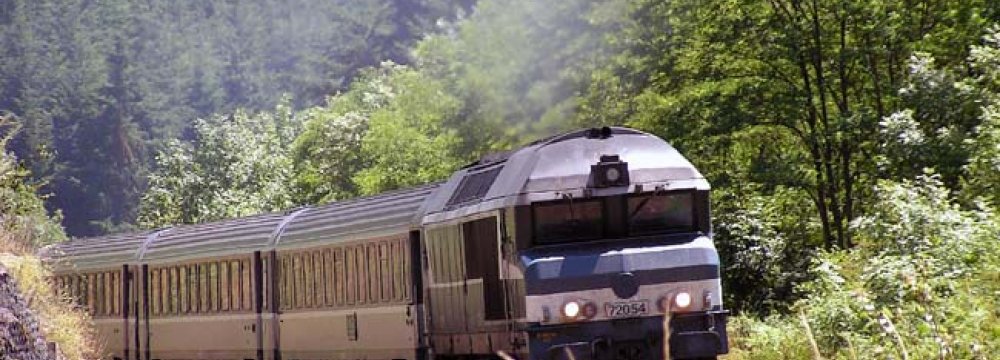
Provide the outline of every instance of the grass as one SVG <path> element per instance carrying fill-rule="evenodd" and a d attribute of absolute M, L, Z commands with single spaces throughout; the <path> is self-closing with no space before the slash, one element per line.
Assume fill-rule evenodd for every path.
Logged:
<path fill-rule="evenodd" d="M 22 295 L 37 318 L 46 340 L 57 344 L 64 359 L 75 360 L 96 359 L 103 352 L 95 339 L 91 319 L 86 313 L 75 307 L 70 298 L 57 291 L 50 279 L 52 274 L 48 268 L 18 236 L 0 227 L 0 262 L 17 282 Z"/>

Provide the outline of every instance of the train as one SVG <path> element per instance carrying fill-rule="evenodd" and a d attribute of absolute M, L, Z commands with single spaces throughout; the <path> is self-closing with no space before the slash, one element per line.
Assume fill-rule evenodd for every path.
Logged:
<path fill-rule="evenodd" d="M 578 130 L 544 138 L 514 150 L 488 155 L 454 172 L 446 181 L 332 203 L 215 222 L 72 240 L 43 249 L 41 255 L 52 268 L 55 285 L 89 313 L 110 360 L 214 359 L 297 360 L 317 359 L 452 360 L 491 359 L 705 359 L 729 352 L 719 259 L 712 237 L 708 180 L 683 156 L 662 138 L 622 126 Z"/>

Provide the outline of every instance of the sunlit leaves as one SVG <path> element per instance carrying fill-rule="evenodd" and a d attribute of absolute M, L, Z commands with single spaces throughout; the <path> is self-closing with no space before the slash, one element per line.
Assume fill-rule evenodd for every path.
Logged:
<path fill-rule="evenodd" d="M 465 142 L 463 152 L 480 153 L 511 148 L 527 142 L 581 125 L 621 124 L 623 119 L 606 117 L 579 108 L 580 99 L 595 68 L 613 54 L 612 39 L 617 36 L 617 30 L 626 20 L 628 1 L 622 0 L 587 1 L 583 0 L 558 1 L 530 0 L 510 1 L 481 1 L 472 15 L 452 28 L 449 32 L 431 37 L 418 44 L 416 52 L 418 69 L 429 76 L 446 81 L 447 89 L 461 100 L 461 118 L 452 124 Z"/>
<path fill-rule="evenodd" d="M 998 336 L 1000 276 L 1000 243 L 995 239 L 1000 232 L 1000 219 L 991 209 L 969 210 L 959 208 L 937 175 L 925 175 L 913 181 L 880 183 L 876 191 L 875 211 L 853 223 L 860 242 L 853 250 L 822 253 L 810 270 L 815 279 L 800 287 L 808 296 L 794 304 L 793 313 L 802 314 L 809 323 L 823 356 L 828 358 L 867 359 L 907 356 L 911 358 L 971 359 L 988 358 L 1000 350 Z M 762 321 L 742 319 L 737 322 L 736 334 L 749 334 L 736 341 L 738 358 L 767 359 L 783 359 L 792 354 L 809 356 L 798 316 L 775 316 Z"/>
<path fill-rule="evenodd" d="M 195 126 L 196 139 L 191 144 L 172 140 L 157 158 L 157 171 L 151 175 L 149 188 L 141 203 L 139 221 L 142 226 L 149 227 L 203 222 L 286 209 L 292 206 L 295 192 L 292 179 L 292 161 L 282 136 L 282 130 L 297 133 L 297 119 L 289 113 L 281 111 L 273 113 L 264 112 L 253 115 L 240 110 L 231 116 L 216 116 L 198 121 Z"/>
<path fill-rule="evenodd" d="M 27 249 L 64 240 L 66 237 L 58 223 L 60 215 L 50 216 L 45 208 L 41 197 L 37 194 L 39 186 L 31 184 L 30 173 L 20 165 L 15 157 L 6 150 L 7 142 L 21 126 L 11 114 L 0 113 L 0 248 L 11 247 Z M 0 251 L 14 251 L 14 248 L 7 248 Z"/>
<path fill-rule="evenodd" d="M 371 165 L 353 177 L 362 194 L 373 194 L 388 190 L 443 180 L 460 165 L 464 157 L 458 152 L 461 141 L 454 129 L 449 129 L 447 125 L 458 113 L 460 104 L 457 98 L 447 93 L 443 83 L 413 70 L 401 70 L 391 76 L 396 94 L 386 106 L 372 113 L 369 131 L 362 141 L 362 151 L 371 160 Z"/>

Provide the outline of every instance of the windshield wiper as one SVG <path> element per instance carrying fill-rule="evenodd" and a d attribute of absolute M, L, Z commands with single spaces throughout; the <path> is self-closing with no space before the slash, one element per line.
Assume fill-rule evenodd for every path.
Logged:
<path fill-rule="evenodd" d="M 663 188 L 658 186 L 651 195 L 643 199 L 636 208 L 629 216 L 628 220 L 629 224 L 632 224 L 638 214 L 643 210 L 650 200 L 660 195 Z"/>

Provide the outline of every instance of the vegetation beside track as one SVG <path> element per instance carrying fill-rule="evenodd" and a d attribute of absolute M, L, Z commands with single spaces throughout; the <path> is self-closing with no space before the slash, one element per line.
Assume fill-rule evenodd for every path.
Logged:
<path fill-rule="evenodd" d="M 30 175 L 8 157 L 0 165 L 0 210 L 7 224 L 2 229 L 20 251 L 63 237 L 35 194 L 48 194 L 49 209 L 66 208 L 71 230 L 84 234 L 109 230 L 206 221 L 335 200 L 437 180 L 476 157 L 570 128 L 600 125 L 626 125 L 659 135 L 688 156 L 712 183 L 715 238 L 722 257 L 726 306 L 733 310 L 733 359 L 831 358 L 992 358 L 998 353 L 998 215 L 1000 193 L 1000 1 L 815 0 L 809 2 L 777 0 L 583 0 L 439 1 L 419 12 L 367 11 L 387 1 L 341 8 L 333 1 L 316 12 L 301 6 L 277 23 L 306 24 L 295 18 L 329 14 L 372 14 L 387 26 L 372 28 L 370 42 L 353 42 L 344 27 L 286 28 L 264 37 L 272 21 L 258 13 L 286 14 L 279 1 L 259 0 L 251 7 L 268 11 L 237 11 L 236 4 L 195 6 L 161 17 L 168 7 L 137 7 L 122 0 L 90 6 L 85 1 L 15 1 L 0 9 L 0 29 L 10 56 L 0 59 L 2 78 L 0 114 L 26 126 L 12 147 L 35 173 Z M 208 44 L 233 44 L 212 54 L 217 60 L 199 64 L 204 34 L 214 34 Z M 329 49 L 356 56 L 347 70 L 323 55 Z M 306 37 L 323 45 L 300 47 L 288 40 Z M 122 23 L 110 37 L 102 15 Z M 137 30 L 156 28 L 180 30 L 177 36 Z M 268 58 L 273 45 L 284 55 Z M 158 56 L 149 49 L 185 56 Z"/>
<path fill-rule="evenodd" d="M 0 264 L 14 280 L 22 298 L 38 322 L 40 332 L 48 342 L 56 343 L 61 354 L 66 360 L 83 360 L 97 358 L 101 348 L 92 337 L 93 328 L 88 315 L 76 307 L 72 300 L 58 292 L 51 281 L 51 272 L 36 255 L 37 247 L 56 242 L 65 238 L 57 219 L 49 216 L 35 190 L 27 180 L 27 173 L 18 166 L 14 158 L 5 151 L 0 151 Z M 3 149 L 10 133 L 1 132 L 14 130 L 11 123 L 4 123 L 5 119 L 0 118 L 0 149 Z M 22 303 L 6 299 L 5 303 Z"/>

